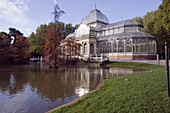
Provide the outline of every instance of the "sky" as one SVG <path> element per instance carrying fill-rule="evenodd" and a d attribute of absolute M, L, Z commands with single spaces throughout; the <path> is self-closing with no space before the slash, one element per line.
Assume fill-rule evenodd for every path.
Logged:
<path fill-rule="evenodd" d="M 53 12 L 55 3 L 58 3 L 59 7 L 66 13 L 61 16 L 59 21 L 61 21 L 65 23 L 72 23 L 72 25 L 78 24 L 82 22 L 81 21 L 89 12 L 95 8 L 95 3 L 97 8 L 98 9 L 105 15 L 106 15 L 110 23 L 116 22 L 124 20 L 133 18 L 134 17 L 142 17 L 148 12 L 156 10 L 160 4 L 161 4 L 162 0 L 0 0 L 0 31 L 3 31 L 9 33 L 8 28 L 13 27 L 21 31 L 25 36 L 29 36 L 31 32 L 35 32 L 35 31 L 40 24 L 44 24 L 44 23 L 48 24 L 50 22 L 54 22 L 54 17 L 51 13 Z"/>

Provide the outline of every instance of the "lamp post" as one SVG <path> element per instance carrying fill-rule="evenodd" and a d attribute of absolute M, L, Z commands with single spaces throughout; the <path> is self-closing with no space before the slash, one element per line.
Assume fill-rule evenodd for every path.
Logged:
<path fill-rule="evenodd" d="M 169 80 L 169 45 L 166 41 L 165 44 L 165 50 L 166 64 L 166 72 L 167 86 L 167 96 L 170 97 L 170 93 Z"/>

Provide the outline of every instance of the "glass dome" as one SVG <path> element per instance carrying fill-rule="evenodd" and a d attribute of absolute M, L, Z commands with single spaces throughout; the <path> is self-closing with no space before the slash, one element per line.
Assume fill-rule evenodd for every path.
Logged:
<path fill-rule="evenodd" d="M 100 22 L 105 24 L 109 24 L 109 22 L 107 18 L 104 14 L 102 14 L 100 10 L 96 9 L 92 10 L 87 16 L 84 17 L 86 18 L 82 19 L 82 23 L 87 24 L 93 23 L 96 22 Z"/>

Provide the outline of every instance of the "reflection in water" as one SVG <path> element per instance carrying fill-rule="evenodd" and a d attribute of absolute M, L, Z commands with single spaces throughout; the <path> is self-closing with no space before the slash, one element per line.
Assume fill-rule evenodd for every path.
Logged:
<path fill-rule="evenodd" d="M 80 97 L 89 92 L 90 89 L 86 89 L 85 87 L 78 87 L 75 89 L 75 93 Z"/>
<path fill-rule="evenodd" d="M 9 94 L 11 94 L 11 95 L 15 93 L 15 88 L 14 90 L 15 86 L 15 82 L 16 84 L 15 79 L 15 78 L 13 74 L 10 74 L 10 78 L 9 82 L 10 80 L 9 90 Z"/>
<path fill-rule="evenodd" d="M 126 74 L 132 73 L 139 70 L 130 69 L 114 68 L 67 68 L 55 70 L 45 69 L 40 68 L 40 66 L 34 65 L 26 65 L 24 66 L 16 66 L 10 67 L 6 66 L 4 67 L 0 66 L 0 112 L 3 113 L 21 112 L 26 113 L 41 113 L 49 110 L 57 106 L 64 104 L 77 98 L 83 95 L 96 88 L 99 83 L 101 78 L 104 77 L 109 77 L 109 76 L 113 77 L 121 75 Z"/>
<path fill-rule="evenodd" d="M 11 89 L 14 89 L 15 82 L 15 78 L 13 74 L 11 74 L 10 77 L 10 85 Z"/>

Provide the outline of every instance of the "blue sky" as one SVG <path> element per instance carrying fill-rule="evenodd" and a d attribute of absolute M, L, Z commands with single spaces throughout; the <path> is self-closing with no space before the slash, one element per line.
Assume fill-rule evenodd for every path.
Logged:
<path fill-rule="evenodd" d="M 22 32 L 23 32 L 25 36 L 28 36 L 31 32 L 35 32 L 36 29 L 40 24 L 45 23 L 49 24 L 48 23 L 54 20 L 52 14 L 54 7 L 55 1 L 59 4 L 60 8 L 66 12 L 65 14 L 61 16 L 60 21 L 67 23 L 72 23 L 73 25 L 78 24 L 80 23 L 83 18 L 84 17 L 92 10 L 94 9 L 96 2 L 97 9 L 101 10 L 101 12 L 107 16 L 110 23 L 133 18 L 133 17 L 142 16 L 151 11 L 156 10 L 161 3 L 162 0 L 0 0 L 0 31 L 4 31 L 8 33 L 8 28 L 10 27 L 14 27 L 18 29 Z"/>

